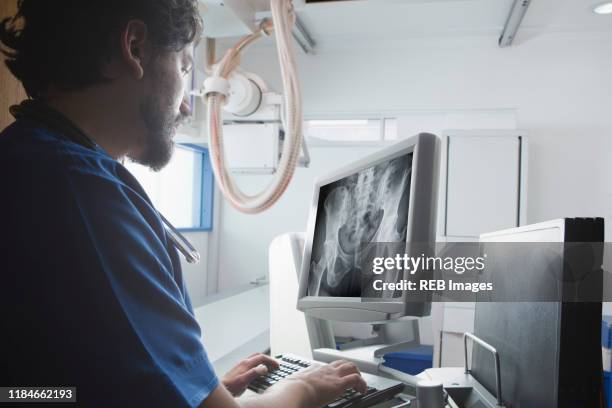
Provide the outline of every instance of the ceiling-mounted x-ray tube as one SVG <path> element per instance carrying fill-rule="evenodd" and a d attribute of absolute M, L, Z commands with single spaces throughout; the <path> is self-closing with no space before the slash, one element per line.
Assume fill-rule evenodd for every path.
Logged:
<path fill-rule="evenodd" d="M 294 56 L 292 37 L 292 28 L 296 18 L 291 0 L 271 0 L 272 21 L 264 21 L 254 33 L 243 38 L 233 47 L 227 51 L 218 63 L 214 64 L 209 60 L 214 59 L 214 50 L 210 50 L 208 55 L 207 70 L 211 71 L 204 84 L 204 97 L 207 103 L 207 126 L 212 167 L 221 192 L 234 208 L 245 213 L 259 213 L 271 207 L 283 194 L 292 178 L 295 168 L 298 163 L 300 150 L 303 141 L 301 96 Z M 231 81 L 245 83 L 245 81 L 236 81 L 237 76 L 245 76 L 238 69 L 240 54 L 245 48 L 263 35 L 269 35 L 273 31 L 275 36 L 284 92 L 284 113 L 281 117 L 284 125 L 285 135 L 280 162 L 271 182 L 262 192 L 251 196 L 243 193 L 237 185 L 226 163 L 223 140 L 223 120 L 221 111 L 231 98 Z M 254 88 L 259 86 L 252 80 Z M 257 91 L 251 94 L 258 95 Z"/>

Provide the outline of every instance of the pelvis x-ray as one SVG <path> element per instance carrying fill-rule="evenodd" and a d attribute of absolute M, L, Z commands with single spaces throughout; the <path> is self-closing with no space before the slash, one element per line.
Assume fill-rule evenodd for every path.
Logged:
<path fill-rule="evenodd" d="M 315 296 L 361 297 L 361 248 L 363 243 L 380 242 L 406 242 L 406 236 L 412 165 L 412 152 L 361 171 L 321 187 L 319 195 L 317 214 L 311 256 L 308 295 Z"/>

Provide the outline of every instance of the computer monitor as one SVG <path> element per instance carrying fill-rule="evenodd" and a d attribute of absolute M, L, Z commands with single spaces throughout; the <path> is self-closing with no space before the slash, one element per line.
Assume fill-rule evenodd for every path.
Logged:
<path fill-rule="evenodd" d="M 411 302 L 404 291 L 392 296 L 376 299 L 361 297 L 361 244 L 380 242 L 410 243 L 431 243 L 435 242 L 439 148 L 439 139 L 431 134 L 422 133 L 396 143 L 319 179 L 315 183 L 301 269 L 298 294 L 298 308 L 311 316 L 331 320 L 354 322 L 380 322 L 405 316 L 428 316 L 432 305 L 428 301 Z"/>

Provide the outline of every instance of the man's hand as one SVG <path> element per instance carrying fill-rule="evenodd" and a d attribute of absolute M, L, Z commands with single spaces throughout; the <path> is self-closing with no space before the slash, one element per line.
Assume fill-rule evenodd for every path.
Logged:
<path fill-rule="evenodd" d="M 363 393 L 367 392 L 367 387 L 356 366 L 345 361 L 337 361 L 327 365 L 314 365 L 306 369 L 293 374 L 269 388 L 261 395 L 252 395 L 238 399 L 232 398 L 224 386 L 217 387 L 209 397 L 203 401 L 199 408 L 321 408 L 328 404 L 347 390 L 352 388 L 359 392 Z M 277 363 L 268 356 L 257 354 L 242 362 L 229 373 L 237 373 L 232 379 L 249 377 L 247 373 L 251 372 L 258 364 L 272 365 Z M 248 384 L 248 381 L 243 380 L 242 384 Z M 227 380 L 223 379 L 224 385 Z"/>
<path fill-rule="evenodd" d="M 359 370 L 355 364 L 343 360 L 339 360 L 329 364 L 323 365 L 314 365 L 304 370 L 300 371 L 281 381 L 269 389 L 269 391 L 278 390 L 292 382 L 301 383 L 305 391 L 303 407 L 315 408 L 322 407 L 330 403 L 348 389 L 354 389 L 364 395 L 367 391 L 367 385 L 361 376 Z"/>
<path fill-rule="evenodd" d="M 225 374 L 222 380 L 223 384 L 233 396 L 240 396 L 246 389 L 250 382 L 256 378 L 267 373 L 272 369 L 278 368 L 278 363 L 272 358 L 263 354 L 257 353 L 242 361 L 235 367 Z"/>

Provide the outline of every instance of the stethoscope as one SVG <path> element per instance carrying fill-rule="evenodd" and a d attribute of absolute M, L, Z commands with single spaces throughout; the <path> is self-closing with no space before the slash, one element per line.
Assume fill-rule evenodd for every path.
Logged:
<path fill-rule="evenodd" d="M 72 141 L 92 150 L 96 150 L 97 144 L 67 118 L 60 113 L 44 104 L 33 100 L 25 100 L 19 105 L 14 105 L 9 108 L 11 113 L 16 119 L 23 118 L 32 119 L 43 124 L 52 129 L 57 131 L 62 135 Z M 200 254 L 186 238 L 156 209 L 156 211 L 162 221 L 166 233 L 172 243 L 183 255 L 188 263 L 194 264 L 200 262 Z"/>

